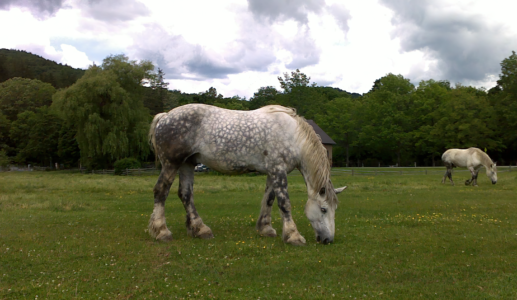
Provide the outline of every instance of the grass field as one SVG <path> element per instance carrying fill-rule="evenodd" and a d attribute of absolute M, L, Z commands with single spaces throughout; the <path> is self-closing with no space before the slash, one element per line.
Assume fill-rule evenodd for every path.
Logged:
<path fill-rule="evenodd" d="M 211 240 L 192 239 L 186 235 L 184 209 L 176 195 L 177 179 L 166 205 L 167 221 L 175 239 L 169 243 L 158 243 L 145 231 L 153 205 L 152 190 L 157 176 L 130 177 L 74 174 L 62 172 L 18 172 L 0 173 L 0 299 L 212 299 L 371 299 L 517 299 L 517 172 L 500 172 L 498 184 L 492 185 L 482 171 L 478 179 L 479 187 L 463 186 L 467 173 L 455 173 L 456 186 L 440 184 L 443 171 L 424 175 L 366 176 L 334 175 L 334 186 L 350 186 L 340 196 L 340 204 L 336 214 L 336 237 L 331 245 L 317 244 L 311 227 L 303 212 L 306 196 L 305 186 L 300 175 L 289 176 L 289 189 L 295 222 L 308 243 L 304 248 L 285 245 L 280 238 L 258 237 L 254 228 L 265 183 L 265 176 L 241 176 L 229 177 L 206 174 L 196 175 L 195 201 L 198 212 L 216 236 Z M 277 233 L 281 231 L 280 213 L 275 208 L 273 216 Z"/>

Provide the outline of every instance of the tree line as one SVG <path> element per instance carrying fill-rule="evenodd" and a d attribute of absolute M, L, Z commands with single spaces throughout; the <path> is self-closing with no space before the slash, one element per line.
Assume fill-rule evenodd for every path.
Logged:
<path fill-rule="evenodd" d="M 85 70 L 73 68 L 67 65 L 63 65 L 28 52 L 19 50 L 0 49 L 0 82 L 3 82 L 11 78 L 18 77 L 32 79 L 36 79 L 50 84 L 55 88 L 65 88 L 71 85 L 84 75 Z"/>
<path fill-rule="evenodd" d="M 442 81 L 428 80 L 422 81 L 416 86 L 401 75 L 389 74 L 375 81 L 370 91 L 362 95 L 348 92 L 337 88 L 318 86 L 298 69 L 278 77 L 281 90 L 269 86 L 260 88 L 249 100 L 238 96 L 224 97 L 213 87 L 201 93 L 183 93 L 179 90 L 170 90 L 164 80 L 165 75 L 161 69 L 156 70 L 150 61 L 133 61 L 124 55 L 113 55 L 106 58 L 100 66 L 90 66 L 79 79 L 66 88 L 59 88 L 37 79 L 14 77 L 0 83 L 0 164 L 15 163 L 21 164 L 34 163 L 49 166 L 56 162 L 70 166 L 80 165 L 90 168 L 110 168 L 116 161 L 126 158 L 134 158 L 143 161 L 154 161 L 147 142 L 147 132 L 153 115 L 189 103 L 203 103 L 229 109 L 250 110 L 271 104 L 278 104 L 296 108 L 299 114 L 316 122 L 337 144 L 334 149 L 333 163 L 338 166 L 411 165 L 415 162 L 420 165 L 437 165 L 443 152 L 449 148 L 478 147 L 503 164 L 514 163 L 517 144 L 517 54 L 513 53 L 501 62 L 501 72 L 497 85 L 489 90 Z"/>

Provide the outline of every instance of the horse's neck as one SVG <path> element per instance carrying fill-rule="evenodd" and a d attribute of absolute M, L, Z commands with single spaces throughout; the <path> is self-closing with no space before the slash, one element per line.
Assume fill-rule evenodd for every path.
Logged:
<path fill-rule="evenodd" d="M 481 163 L 487 170 L 490 169 L 493 164 L 492 160 L 491 159 L 486 153 L 482 152 L 480 152 L 479 155 L 480 161 Z"/>
<path fill-rule="evenodd" d="M 308 194 L 314 189 L 314 185 L 312 182 L 313 178 L 311 178 L 311 173 L 307 170 L 307 166 L 302 163 L 300 163 L 300 165 L 298 169 L 301 173 L 304 179 L 307 189 Z"/>
<path fill-rule="evenodd" d="M 298 168 L 302 174 L 303 177 L 307 187 L 307 190 L 308 194 L 314 193 L 315 192 L 320 188 L 318 182 L 318 170 L 314 170 L 315 166 L 310 166 L 312 165 L 306 164 L 302 159 L 302 162 L 300 162 L 300 167 Z"/>

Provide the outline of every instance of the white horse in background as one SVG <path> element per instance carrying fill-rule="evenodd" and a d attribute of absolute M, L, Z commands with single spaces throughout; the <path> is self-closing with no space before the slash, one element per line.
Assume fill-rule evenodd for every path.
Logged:
<path fill-rule="evenodd" d="M 169 190 L 177 174 L 179 173 L 179 184 L 178 195 L 185 207 L 187 232 L 190 236 L 208 239 L 213 237 L 212 230 L 204 224 L 194 205 L 194 165 L 201 163 L 216 171 L 226 174 L 239 174 L 251 172 L 259 172 L 267 175 L 266 188 L 262 200 L 262 208 L 256 224 L 258 233 L 265 236 L 276 236 L 276 230 L 272 227 L 271 212 L 272 206 L 276 197 L 283 221 L 283 242 L 295 245 L 304 245 L 306 240 L 298 231 L 293 219 L 288 191 L 287 174 L 296 168 L 302 173 L 307 187 L 308 197 L 305 212 L 316 234 L 317 241 L 326 244 L 333 242 L 335 231 L 334 217 L 338 202 L 337 195 L 347 187 L 335 189 L 330 180 L 330 166 L 326 150 L 312 127 L 292 109 L 276 105 L 267 106 L 253 111 L 235 111 L 202 104 L 188 104 L 155 116 L 149 132 L 150 141 L 156 155 L 162 165 L 162 170 L 154 189 L 154 209 L 149 222 L 149 233 L 158 240 L 166 241 L 172 239 L 172 234 L 166 226 L 164 209 Z"/>
<path fill-rule="evenodd" d="M 471 147 L 467 149 L 450 149 L 444 152 L 442 156 L 442 159 L 447 169 L 441 183 L 445 183 L 446 177 L 449 177 L 451 184 L 454 185 L 452 178 L 452 168 L 457 167 L 467 167 L 472 175 L 472 179 L 466 180 L 465 185 L 470 185 L 477 186 L 477 180 L 478 172 L 481 166 L 484 166 L 486 170 L 486 175 L 489 177 L 493 184 L 497 184 L 497 169 L 496 165 L 486 153 L 479 149 Z"/>

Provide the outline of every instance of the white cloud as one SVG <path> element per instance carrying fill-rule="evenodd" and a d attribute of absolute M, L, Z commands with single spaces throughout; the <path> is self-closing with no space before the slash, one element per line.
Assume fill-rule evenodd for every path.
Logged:
<path fill-rule="evenodd" d="M 64 44 L 61 44 L 62 53 L 61 62 L 61 63 L 66 64 L 75 68 L 80 68 L 85 69 L 90 65 L 92 65 L 92 61 L 88 59 L 88 57 L 85 53 L 78 50 L 73 46 Z"/>
<path fill-rule="evenodd" d="M 416 83 L 423 79 L 449 80 L 453 83 L 460 81 L 465 84 L 492 85 L 497 77 L 500 61 L 516 49 L 517 24 L 514 20 L 515 5 L 503 0 L 469 0 L 431 2 L 424 0 L 403 6 L 400 1 L 384 0 L 343 1 L 335 0 L 301 0 L 296 2 L 223 0 L 219 1 L 193 1 L 127 0 L 123 6 L 121 0 L 51 0 L 47 6 L 37 5 L 35 1 L 10 1 L 0 8 L 0 47 L 26 50 L 53 60 L 82 68 L 111 54 L 126 53 L 132 59 L 150 59 L 164 69 L 172 87 L 187 92 L 202 92 L 213 86 L 225 96 L 239 95 L 249 97 L 262 86 L 272 85 L 279 88 L 277 77 L 298 68 L 318 83 L 341 88 L 351 92 L 367 93 L 375 80 L 389 73 L 402 74 Z M 461 26 L 470 30 L 458 30 Z"/>

